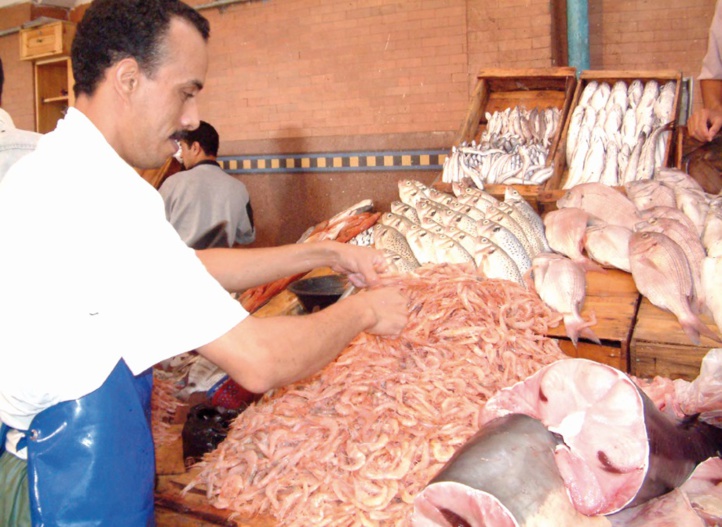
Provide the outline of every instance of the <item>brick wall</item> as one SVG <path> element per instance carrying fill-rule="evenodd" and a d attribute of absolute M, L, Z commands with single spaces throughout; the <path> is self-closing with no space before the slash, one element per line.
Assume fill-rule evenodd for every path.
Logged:
<path fill-rule="evenodd" d="M 204 116 L 220 128 L 225 152 L 250 145 L 263 152 L 289 144 L 322 151 L 399 143 L 399 138 L 407 138 L 404 147 L 440 147 L 451 141 L 465 114 L 478 70 L 485 67 L 525 68 L 554 66 L 553 46 L 561 39 L 554 31 L 552 11 L 564 0 L 350 0 L 329 3 L 322 0 L 266 0 L 202 10 L 212 25 L 211 51 L 212 57 L 207 86 L 200 99 Z M 696 77 L 705 48 L 708 26 L 715 0 L 602 0 L 589 3 L 591 69 L 675 69 Z M 0 54 L 5 62 L 7 84 L 4 104 L 24 127 L 32 124 L 32 71 L 29 64 L 17 62 L 17 33 L 0 37 Z M 22 4 L 2 9 L 3 20 L 15 19 L 24 8 Z"/>

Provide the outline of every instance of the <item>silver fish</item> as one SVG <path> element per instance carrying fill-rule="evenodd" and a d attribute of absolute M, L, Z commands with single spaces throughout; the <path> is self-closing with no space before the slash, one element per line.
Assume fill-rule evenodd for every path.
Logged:
<path fill-rule="evenodd" d="M 412 264 L 420 265 L 409 245 L 405 236 L 395 229 L 377 222 L 373 227 L 374 241 L 374 248 L 381 250 L 388 250 L 400 256 Z"/>
<path fill-rule="evenodd" d="M 422 265 L 430 263 L 437 263 L 432 234 L 431 232 L 419 226 L 414 226 L 409 231 L 405 237 L 412 252 L 417 261 Z"/>
<path fill-rule="evenodd" d="M 505 189 L 505 195 L 504 202 L 513 206 L 518 210 L 520 214 L 524 216 L 534 231 L 534 236 L 541 244 L 541 252 L 549 252 L 550 248 L 546 239 L 544 223 L 541 217 L 526 199 L 513 187 L 507 186 Z"/>
<path fill-rule="evenodd" d="M 600 178 L 600 183 L 610 186 L 619 186 L 619 172 L 618 155 L 619 153 L 617 144 L 614 140 L 607 143 L 604 161 L 604 166 Z"/>
<path fill-rule="evenodd" d="M 686 257 L 680 246 L 664 234 L 653 232 L 635 232 L 630 239 L 629 246 L 631 271 L 637 289 L 654 305 L 675 315 L 684 331 L 695 345 L 701 344 L 700 335 L 704 335 L 721 343 L 722 339 L 716 335 L 699 319 L 690 306 L 693 285 L 691 271 Z"/>
<path fill-rule="evenodd" d="M 611 88 L 609 84 L 605 82 L 602 82 L 595 91 L 590 101 L 589 102 L 589 106 L 593 107 L 597 112 L 605 108 L 608 100 L 611 93 Z"/>
<path fill-rule="evenodd" d="M 383 251 L 387 267 L 387 271 L 392 273 L 405 274 L 412 272 L 415 269 L 419 267 L 418 262 L 414 260 L 413 262 L 404 258 L 398 254 L 388 249 L 383 249 Z"/>
<path fill-rule="evenodd" d="M 639 167 L 642 150 L 646 141 L 646 135 L 643 133 L 639 133 L 638 139 L 631 152 L 622 180 L 624 184 L 638 179 L 637 171 Z"/>
<path fill-rule="evenodd" d="M 400 201 L 393 201 L 390 205 L 391 212 L 405 217 L 411 221 L 416 224 L 420 224 L 420 220 L 418 214 L 413 206 L 411 206 Z"/>
<path fill-rule="evenodd" d="M 487 212 L 487 219 L 488 219 L 507 228 L 520 241 L 526 252 L 531 258 L 536 252 L 535 246 L 529 241 L 523 229 L 511 215 L 499 208 L 495 208 Z"/>
<path fill-rule="evenodd" d="M 641 80 L 635 79 L 630 83 L 627 94 L 628 99 L 629 103 L 632 108 L 636 108 L 640 101 L 644 90 L 644 85 Z"/>
<path fill-rule="evenodd" d="M 596 318 L 585 322 L 580 313 L 585 299 L 586 289 L 586 280 L 585 271 L 576 263 L 562 255 L 551 253 L 541 253 L 534 258 L 532 265 L 532 271 L 534 286 L 541 299 L 551 308 L 563 315 L 567 335 L 576 347 L 579 337 L 587 338 L 599 344 L 599 339 L 589 327 L 596 324 Z"/>
<path fill-rule="evenodd" d="M 522 274 L 526 272 L 531 266 L 531 259 L 522 244 L 514 234 L 505 227 L 486 218 L 480 225 L 478 232 L 479 238 L 486 238 L 499 247 L 513 259 Z"/>
<path fill-rule="evenodd" d="M 636 179 L 651 179 L 654 175 L 657 162 L 656 152 L 658 144 L 658 139 L 662 134 L 671 129 L 673 122 L 668 122 L 662 126 L 655 128 L 647 138 L 642 148 L 640 155 L 639 163 L 636 176 Z"/>
<path fill-rule="evenodd" d="M 489 243 L 486 238 L 482 238 L 481 243 L 474 256 L 477 267 L 485 277 L 492 279 L 502 279 L 512 281 L 526 287 L 522 274 L 515 262 L 507 253 L 493 243 Z"/>
<path fill-rule="evenodd" d="M 597 89 L 599 84 L 597 81 L 591 80 L 593 81 L 589 81 L 583 90 L 578 103 L 579 106 L 584 107 L 588 105 Z"/>
<path fill-rule="evenodd" d="M 416 203 L 419 199 L 425 198 L 424 190 L 426 186 L 415 180 L 401 180 L 398 182 L 399 196 L 402 202 L 410 206 L 415 207 Z"/>

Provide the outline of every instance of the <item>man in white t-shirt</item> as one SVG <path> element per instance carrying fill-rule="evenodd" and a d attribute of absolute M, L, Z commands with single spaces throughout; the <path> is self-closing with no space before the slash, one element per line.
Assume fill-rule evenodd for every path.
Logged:
<path fill-rule="evenodd" d="M 41 135 L 35 132 L 16 128 L 13 120 L 9 114 L 2 107 L 2 99 L 4 84 L 4 73 L 2 61 L 0 58 L 0 182 L 2 180 L 9 169 L 16 161 L 33 151 Z"/>
<path fill-rule="evenodd" d="M 395 288 L 377 288 L 354 295 L 312 315 L 263 318 L 250 316 L 228 293 L 322 266 L 346 273 L 358 288 L 375 283 L 383 255 L 372 249 L 331 242 L 299 244 L 272 248 L 191 250 L 166 220 L 161 196 L 133 169 L 158 167 L 177 150 L 177 137 L 200 124 L 196 98 L 204 84 L 208 63 L 209 23 L 198 12 L 177 0 L 94 0 L 78 26 L 72 48 L 76 103 L 53 132 L 43 135 L 35 151 L 14 164 L 0 186 L 0 322 L 0 419 L 2 423 L 0 469 L 0 525 L 103 525 L 144 526 L 153 524 L 154 457 L 149 425 L 151 366 L 193 348 L 251 392 L 262 393 L 313 374 L 328 363 L 362 330 L 381 335 L 398 335 L 408 320 L 407 299 Z"/>
<path fill-rule="evenodd" d="M 700 141 L 707 142 L 712 141 L 722 127 L 722 0 L 717 0 L 714 16 L 709 30 L 708 45 L 706 54 L 703 60 L 701 72 L 699 76 L 703 107 L 694 112 L 688 120 L 687 125 L 688 132 L 690 136 Z"/>

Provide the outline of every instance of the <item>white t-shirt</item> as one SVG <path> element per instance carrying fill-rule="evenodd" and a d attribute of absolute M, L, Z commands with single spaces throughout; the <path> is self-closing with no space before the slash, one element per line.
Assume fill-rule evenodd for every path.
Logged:
<path fill-rule="evenodd" d="M 710 26 L 707 51 L 702 64 L 701 72 L 698 78 L 699 80 L 712 79 L 722 79 L 722 0 L 717 0 L 715 10 L 714 17 Z"/>
<path fill-rule="evenodd" d="M 220 286 L 166 220 L 162 198 L 137 172 L 120 158 L 97 129 L 80 111 L 71 108 L 56 130 L 42 137 L 35 151 L 17 162 L 0 183 L 0 368 L 0 420 L 12 427 L 26 430 L 35 414 L 52 405 L 84 396 L 101 386 L 122 356 L 135 375 L 161 361 L 217 339 L 249 314 Z"/>

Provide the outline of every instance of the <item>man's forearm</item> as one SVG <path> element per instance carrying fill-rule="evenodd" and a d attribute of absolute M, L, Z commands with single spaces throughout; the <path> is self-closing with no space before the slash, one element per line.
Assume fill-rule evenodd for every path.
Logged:
<path fill-rule="evenodd" d="M 700 81 L 700 88 L 702 96 L 703 105 L 705 109 L 722 109 L 722 80 L 716 79 L 705 79 Z"/>

